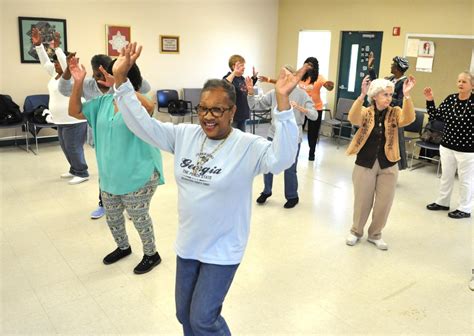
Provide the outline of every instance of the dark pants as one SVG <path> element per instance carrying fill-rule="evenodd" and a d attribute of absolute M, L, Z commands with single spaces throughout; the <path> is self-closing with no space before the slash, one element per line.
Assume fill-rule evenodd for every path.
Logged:
<path fill-rule="evenodd" d="M 62 150 L 65 155 L 67 160 L 70 165 L 69 173 L 75 176 L 82 177 L 89 177 L 87 162 L 85 160 L 84 151 L 83 147 L 86 140 L 87 132 L 87 123 L 85 122 L 67 125 L 58 125 L 58 136 L 60 145 Z"/>
<path fill-rule="evenodd" d="M 308 144 L 310 149 L 309 152 L 309 156 L 314 156 L 315 154 L 315 150 L 317 142 L 319 137 L 319 133 L 321 125 L 322 114 L 323 110 L 318 110 L 318 119 L 314 121 L 309 119 L 305 116 L 305 124 L 308 123 L 308 135 L 307 133 L 308 140 Z M 304 129 L 304 124 L 303 127 Z"/>
<path fill-rule="evenodd" d="M 285 196 L 286 200 L 298 198 L 298 189 L 297 168 L 298 158 L 301 144 L 298 144 L 298 149 L 295 160 L 291 167 L 287 168 L 284 172 L 284 188 Z M 268 195 L 272 193 L 273 179 L 273 173 L 268 173 L 264 175 L 264 188 L 263 193 Z M 268 137 L 268 140 L 272 141 L 272 138 Z"/>
<path fill-rule="evenodd" d="M 246 120 L 242 120 L 240 121 L 233 121 L 232 123 L 232 127 L 235 128 L 239 129 L 243 132 L 246 132 Z"/>
<path fill-rule="evenodd" d="M 401 159 L 398 162 L 398 164 L 399 170 L 403 170 L 407 168 L 408 167 L 407 160 L 406 148 L 405 144 L 404 133 L 404 128 L 398 128 L 399 143 L 399 147 L 400 155 Z"/>
<path fill-rule="evenodd" d="M 176 312 L 177 318 L 183 327 L 183 332 L 185 336 L 232 335 L 224 319 L 221 315 L 222 306 L 226 295 L 231 285 L 239 264 L 235 265 L 219 265 L 203 263 L 199 261 L 190 259 L 185 259 L 177 257 L 176 282 L 175 292 Z"/>

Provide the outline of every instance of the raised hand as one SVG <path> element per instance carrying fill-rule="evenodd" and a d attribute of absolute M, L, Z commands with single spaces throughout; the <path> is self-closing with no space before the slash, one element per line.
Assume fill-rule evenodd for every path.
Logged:
<path fill-rule="evenodd" d="M 375 59 L 374 53 L 371 51 L 369 52 L 368 61 L 368 67 L 371 68 L 372 68 L 374 63 Z"/>
<path fill-rule="evenodd" d="M 249 77 L 248 76 L 245 78 L 245 82 L 248 94 L 250 95 L 254 95 L 254 91 L 253 80 Z"/>
<path fill-rule="evenodd" d="M 97 83 L 107 87 L 111 87 L 114 85 L 115 81 L 114 76 L 108 73 L 101 65 L 99 68 L 99 70 L 103 75 L 105 79 L 105 81 L 101 80 L 98 80 Z"/>
<path fill-rule="evenodd" d="M 425 97 L 426 100 L 431 101 L 434 99 L 433 92 L 431 87 L 425 87 L 423 91 L 423 93 Z"/>
<path fill-rule="evenodd" d="M 60 38 L 61 36 L 59 32 L 55 32 L 53 36 L 53 48 L 55 49 L 59 47 L 60 45 Z"/>
<path fill-rule="evenodd" d="M 403 84 L 403 92 L 404 96 L 409 96 L 410 91 L 412 90 L 416 83 L 416 80 L 414 76 L 410 75 L 408 77 Z"/>
<path fill-rule="evenodd" d="M 254 65 L 252 68 L 252 73 L 253 73 L 252 77 L 255 78 L 257 78 L 258 74 L 258 71 L 256 71 Z"/>
<path fill-rule="evenodd" d="M 120 55 L 117 58 L 114 64 L 112 69 L 117 87 L 121 84 L 126 81 L 127 76 L 128 72 L 135 62 L 140 55 L 142 49 L 142 45 L 137 47 L 137 42 L 132 42 L 134 43 L 130 43 L 120 51 Z"/>
<path fill-rule="evenodd" d="M 32 28 L 31 33 L 31 38 L 33 45 L 37 46 L 41 45 L 42 41 L 42 37 L 40 32 L 39 29 L 35 28 Z"/>
<path fill-rule="evenodd" d="M 68 66 L 69 70 L 76 83 L 83 82 L 84 79 L 86 75 L 86 71 L 85 67 L 81 64 L 79 64 L 79 58 L 73 57 L 69 60 Z"/>
<path fill-rule="evenodd" d="M 275 85 L 275 89 L 277 104 L 277 109 L 280 111 L 288 110 L 291 106 L 289 102 L 289 95 L 294 89 L 301 80 L 303 76 L 306 72 L 312 68 L 309 64 L 305 63 L 294 75 L 290 73 L 283 68 L 280 71 L 279 77 Z"/>
<path fill-rule="evenodd" d="M 258 80 L 262 82 L 269 82 L 270 78 L 265 76 L 261 76 L 263 75 L 259 76 L 258 75 Z"/>
<path fill-rule="evenodd" d="M 367 77 L 366 75 L 362 81 L 361 90 L 361 98 L 365 98 L 365 96 L 366 96 L 371 82 L 370 77 L 368 74 Z"/>

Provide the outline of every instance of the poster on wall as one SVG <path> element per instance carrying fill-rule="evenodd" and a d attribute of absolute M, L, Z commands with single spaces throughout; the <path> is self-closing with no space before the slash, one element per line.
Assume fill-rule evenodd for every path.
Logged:
<path fill-rule="evenodd" d="M 416 71 L 425 72 L 432 72 L 434 56 L 435 54 L 435 46 L 433 41 L 420 40 L 418 44 L 418 55 L 416 65 Z"/>
<path fill-rule="evenodd" d="M 160 53 L 162 53 L 179 54 L 180 50 L 179 36 L 161 35 L 160 36 Z"/>
<path fill-rule="evenodd" d="M 53 45 L 54 35 L 57 31 L 60 36 L 60 48 L 67 51 L 67 42 L 66 19 L 29 17 L 18 17 L 19 23 L 20 51 L 21 63 L 41 63 L 31 40 L 31 32 L 33 28 L 37 28 L 40 31 L 45 49 L 49 56 L 53 56 L 54 52 Z"/>
<path fill-rule="evenodd" d="M 131 40 L 131 26 L 106 25 L 106 47 L 108 56 L 119 56 L 120 50 L 129 44 Z"/>

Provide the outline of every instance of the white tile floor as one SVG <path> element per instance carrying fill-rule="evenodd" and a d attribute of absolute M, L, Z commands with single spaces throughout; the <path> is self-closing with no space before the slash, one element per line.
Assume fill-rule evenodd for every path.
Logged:
<path fill-rule="evenodd" d="M 437 195 L 438 181 L 435 166 L 400 172 L 396 199 L 383 237 L 390 244 L 387 252 L 380 251 L 364 240 L 354 248 L 346 246 L 344 241 L 351 223 L 352 207 L 351 173 L 354 159 L 344 156 L 345 144 L 338 150 L 331 139 L 322 138 L 317 150 L 317 161 L 307 162 L 307 144 L 303 144 L 298 167 L 300 204 L 292 210 L 284 209 L 282 175 L 275 178 L 273 195 L 264 206 L 254 206 L 252 220 L 252 230 L 246 254 L 226 301 L 223 313 L 235 335 L 281 335 L 426 334 L 473 334 L 473 294 L 468 288 L 472 262 L 472 224 L 470 220 L 452 220 L 443 212 L 429 212 L 424 208 Z M 150 273 L 138 276 L 131 271 L 141 259 L 141 244 L 131 222 L 127 223 L 133 249 L 131 256 L 113 265 L 104 266 L 101 259 L 115 247 L 104 218 L 93 221 L 88 216 L 97 203 L 97 169 L 93 150 L 86 145 L 87 160 L 90 166 L 91 181 L 70 187 L 59 175 L 67 170 L 66 161 L 57 143 L 41 144 L 39 157 L 12 147 L 0 147 L 1 217 L 0 243 L 1 253 L 1 334 L 42 334 L 181 335 L 181 329 L 174 315 L 174 291 L 175 257 L 173 248 L 177 223 L 176 205 L 177 195 L 173 175 L 171 154 L 163 154 L 167 184 L 159 188 L 153 199 L 151 213 L 154 220 L 157 242 L 164 262 Z M 255 199 L 262 189 L 262 178 L 256 178 L 254 190 Z M 456 184 L 453 205 L 458 197 Z"/>

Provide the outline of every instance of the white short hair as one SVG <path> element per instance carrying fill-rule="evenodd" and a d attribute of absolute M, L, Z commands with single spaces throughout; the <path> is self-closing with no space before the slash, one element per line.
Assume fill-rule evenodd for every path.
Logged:
<path fill-rule="evenodd" d="M 471 84 L 471 86 L 474 86 L 474 76 L 472 72 L 468 71 L 464 71 L 459 74 L 459 75 L 463 75 L 469 77 Z"/>
<path fill-rule="evenodd" d="M 371 82 L 371 83 L 368 90 L 367 97 L 369 103 L 372 104 L 372 98 L 378 94 L 379 93 L 385 91 L 388 87 L 394 88 L 394 83 L 388 80 L 384 79 L 376 79 Z"/>

